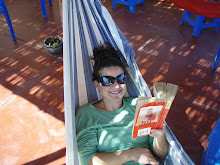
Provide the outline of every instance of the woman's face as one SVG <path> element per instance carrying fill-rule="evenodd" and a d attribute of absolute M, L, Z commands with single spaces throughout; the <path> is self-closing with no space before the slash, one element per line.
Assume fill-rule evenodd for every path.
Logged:
<path fill-rule="evenodd" d="M 94 81 L 96 87 L 99 91 L 102 96 L 103 100 L 111 102 L 120 101 L 121 101 L 126 92 L 126 84 L 118 84 L 116 80 L 115 80 L 114 84 L 109 86 L 104 86 L 96 81 Z M 99 75 L 100 77 L 105 76 L 109 76 L 116 77 L 123 73 L 124 73 L 122 68 L 118 66 L 110 66 L 112 67 L 107 67 L 102 69 L 99 71 Z"/>
<path fill-rule="evenodd" d="M 148 115 L 152 114 L 153 110 L 154 109 L 149 109 L 147 112 Z"/>

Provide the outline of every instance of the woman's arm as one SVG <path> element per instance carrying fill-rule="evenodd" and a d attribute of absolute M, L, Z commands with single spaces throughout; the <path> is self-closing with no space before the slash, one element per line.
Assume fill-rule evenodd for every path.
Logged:
<path fill-rule="evenodd" d="M 155 159 L 151 152 L 146 148 L 139 147 L 137 148 L 130 149 L 123 151 L 111 153 L 98 153 L 94 156 L 89 164 L 90 165 L 121 165 L 127 163 L 125 162 L 134 161 L 143 164 L 147 164 L 158 165 L 159 163 Z"/>
<path fill-rule="evenodd" d="M 154 153 L 158 158 L 163 159 L 166 155 L 168 151 L 168 145 L 169 145 L 167 141 L 166 136 L 162 128 L 161 130 L 155 129 L 150 130 L 153 132 L 150 136 L 153 136 L 154 138 L 153 145 L 153 149 L 152 149 Z M 165 127 L 165 126 L 166 125 L 162 126 Z"/>

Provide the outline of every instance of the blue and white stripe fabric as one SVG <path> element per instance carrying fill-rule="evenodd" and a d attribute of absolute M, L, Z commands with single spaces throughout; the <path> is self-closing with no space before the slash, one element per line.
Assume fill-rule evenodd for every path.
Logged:
<path fill-rule="evenodd" d="M 129 74 L 128 79 L 127 88 L 129 96 L 151 96 L 151 93 L 138 68 L 134 58 L 134 52 L 130 44 L 114 22 L 111 16 L 100 0 L 63 0 L 63 49 L 64 79 L 64 97 L 65 115 L 66 137 L 66 163 L 71 165 L 73 164 L 78 165 L 79 163 L 75 130 L 75 112 L 80 105 L 96 100 L 100 98 L 92 81 L 92 62 L 90 59 L 93 53 L 93 49 L 104 43 L 109 43 L 121 53 L 121 57 L 127 66 L 127 70 Z M 170 150 L 173 154 L 169 157 L 169 161 L 180 162 L 179 164 L 194 164 L 175 138 L 171 131 L 168 128 L 167 132 L 174 147 L 174 152 L 172 146 Z"/>

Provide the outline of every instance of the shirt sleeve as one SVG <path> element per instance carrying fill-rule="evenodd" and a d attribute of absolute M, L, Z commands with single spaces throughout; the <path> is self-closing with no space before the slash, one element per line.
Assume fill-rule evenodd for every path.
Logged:
<path fill-rule="evenodd" d="M 151 152 L 153 148 L 153 145 L 154 137 L 148 135 L 148 141 L 150 148 Z"/>
<path fill-rule="evenodd" d="M 79 109 L 78 110 L 76 116 L 76 125 L 77 141 L 79 157 L 80 159 L 81 165 L 88 165 L 92 158 L 93 158 L 97 151 L 97 143 L 98 145 L 97 137 L 97 129 L 93 124 L 92 117 L 90 113 L 89 112 L 88 106 L 84 106 Z"/>

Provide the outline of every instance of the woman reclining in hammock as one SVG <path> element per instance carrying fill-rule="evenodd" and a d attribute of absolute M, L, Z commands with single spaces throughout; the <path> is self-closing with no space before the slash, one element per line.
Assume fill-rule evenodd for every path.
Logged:
<path fill-rule="evenodd" d="M 153 133 L 149 136 L 144 136 L 132 139 L 132 134 L 133 122 L 137 98 L 124 97 L 126 90 L 126 71 L 125 67 L 120 59 L 119 53 L 113 48 L 109 46 L 102 46 L 99 48 L 94 49 L 94 59 L 95 63 L 93 68 L 94 70 L 93 76 L 94 84 L 102 96 L 102 100 L 84 105 L 79 108 L 76 115 L 76 124 L 78 148 L 80 159 L 82 165 L 95 165 L 99 164 L 104 165 L 133 164 L 131 165 L 140 164 L 150 164 L 155 165 L 160 163 L 156 159 L 162 159 L 166 156 L 168 148 L 168 143 L 165 134 L 162 130 L 156 130 L 152 129 Z"/>

